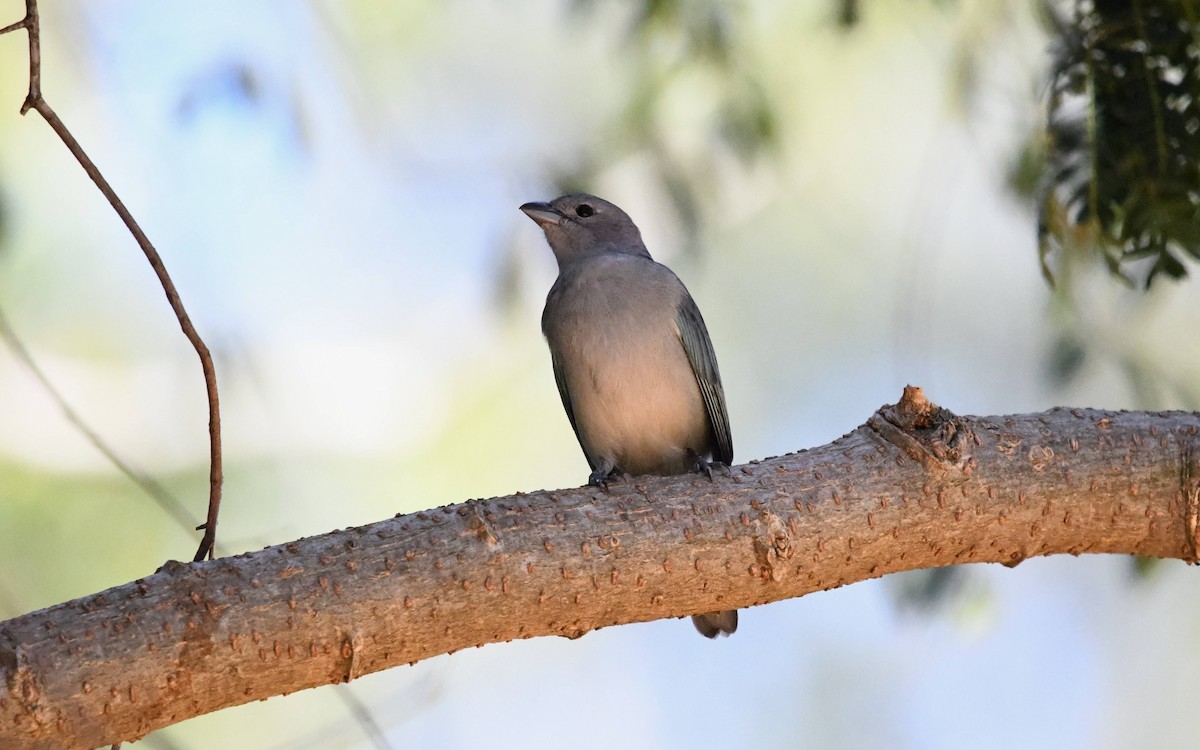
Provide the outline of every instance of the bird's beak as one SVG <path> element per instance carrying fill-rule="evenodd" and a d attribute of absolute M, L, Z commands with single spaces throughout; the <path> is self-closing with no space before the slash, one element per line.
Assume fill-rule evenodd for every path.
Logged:
<path fill-rule="evenodd" d="M 548 225 L 556 225 L 560 223 L 563 217 L 559 212 L 547 203 L 537 202 L 529 202 L 520 206 L 520 210 L 540 226 L 544 228 Z"/>

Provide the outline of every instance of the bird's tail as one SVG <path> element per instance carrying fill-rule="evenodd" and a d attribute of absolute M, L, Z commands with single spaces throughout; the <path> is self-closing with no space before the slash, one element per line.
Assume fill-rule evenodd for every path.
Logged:
<path fill-rule="evenodd" d="M 720 635 L 728 635 L 733 633 L 737 630 L 738 616 L 737 610 L 728 610 L 692 616 L 693 623 L 698 631 L 707 638 L 714 638 Z"/>

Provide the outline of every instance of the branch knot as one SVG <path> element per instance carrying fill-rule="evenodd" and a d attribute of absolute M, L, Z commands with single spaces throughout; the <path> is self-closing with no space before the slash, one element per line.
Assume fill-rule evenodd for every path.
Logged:
<path fill-rule="evenodd" d="M 901 399 L 897 404 L 882 407 L 868 420 L 867 425 L 876 433 L 930 471 L 940 474 L 955 470 L 969 476 L 974 465 L 970 449 L 978 441 L 965 421 L 950 411 L 928 401 L 919 387 L 906 386 Z"/>

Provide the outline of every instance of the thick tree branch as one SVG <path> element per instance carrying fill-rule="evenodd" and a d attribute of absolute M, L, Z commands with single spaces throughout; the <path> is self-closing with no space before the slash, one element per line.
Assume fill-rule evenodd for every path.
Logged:
<path fill-rule="evenodd" d="M 733 468 L 731 476 L 642 478 L 614 484 L 608 494 L 589 488 L 472 501 L 191 566 L 172 562 L 145 578 L 0 624 L 0 747 L 89 746 L 134 738 L 191 716 L 308 687 L 336 682 L 471 646 L 543 635 L 579 636 L 594 628 L 770 602 L 904 570 L 974 562 L 1018 563 L 1027 557 L 1063 553 L 1120 553 L 1195 560 L 1200 491 L 1195 454 L 1200 415 L 1185 413 L 1118 413 L 1063 408 L 1032 415 L 960 418 L 925 401 L 914 387 L 897 406 L 881 409 L 866 425 L 824 447 Z"/>

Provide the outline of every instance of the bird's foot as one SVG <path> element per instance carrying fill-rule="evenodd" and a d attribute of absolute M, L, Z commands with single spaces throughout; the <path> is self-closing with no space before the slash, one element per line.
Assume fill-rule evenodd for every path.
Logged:
<path fill-rule="evenodd" d="M 710 463 L 702 456 L 694 451 L 688 450 L 689 456 L 692 461 L 693 471 L 699 473 L 703 473 L 712 482 L 712 466 L 724 466 L 724 464 L 715 461 Z"/>
<path fill-rule="evenodd" d="M 598 487 L 607 494 L 609 481 L 619 478 L 624 474 L 616 467 L 601 466 L 591 473 L 588 480 L 588 485 Z"/>

